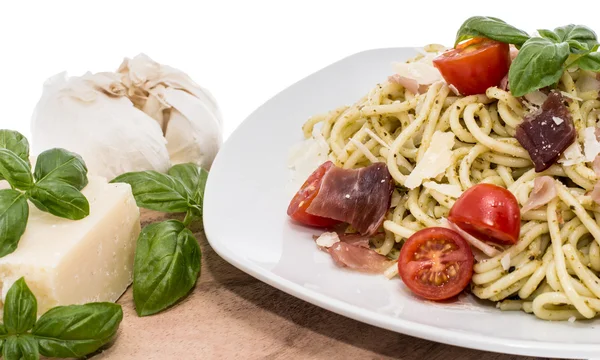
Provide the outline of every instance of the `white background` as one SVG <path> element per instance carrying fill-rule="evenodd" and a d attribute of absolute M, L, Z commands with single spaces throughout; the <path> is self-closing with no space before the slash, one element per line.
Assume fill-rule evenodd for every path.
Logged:
<path fill-rule="evenodd" d="M 155 60 L 184 70 L 197 82 L 211 91 L 220 103 L 225 120 L 225 135 L 229 134 L 250 112 L 279 91 L 307 75 L 343 57 L 362 50 L 383 47 L 418 46 L 434 42 L 450 45 L 459 26 L 468 16 L 490 14 L 528 31 L 573 23 L 585 24 L 600 32 L 600 3 L 596 1 L 460 1 L 429 1 L 425 0 L 365 1 L 195 1 L 56 1 L 32 1 L 0 0 L 0 127 L 16 129 L 28 136 L 30 118 L 45 79 L 66 69 L 71 75 L 116 69 L 123 58 L 145 52 Z M 298 106 L 302 106 L 302 99 L 298 99 Z"/>

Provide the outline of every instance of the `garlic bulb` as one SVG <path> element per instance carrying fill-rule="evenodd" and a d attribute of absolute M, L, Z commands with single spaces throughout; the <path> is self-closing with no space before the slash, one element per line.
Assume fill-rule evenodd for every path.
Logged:
<path fill-rule="evenodd" d="M 121 81 L 127 89 L 127 95 L 135 106 L 156 120 L 162 130 L 167 142 L 167 148 L 173 164 L 192 162 L 209 169 L 222 143 L 222 118 L 215 100 L 209 92 L 191 80 L 189 76 L 178 70 L 168 66 L 157 63 L 144 54 L 140 54 L 132 59 L 126 58 L 117 71 L 121 76 Z"/>
<path fill-rule="evenodd" d="M 124 172 L 146 170 L 150 169 L 162 172 L 166 172 L 171 165 L 165 139 L 159 125 L 149 116 L 135 107 L 126 96 L 127 89 L 120 81 L 120 76 L 113 73 L 86 74 L 80 77 L 67 77 L 67 73 L 59 73 L 45 82 L 41 99 L 36 106 L 31 123 L 32 137 L 32 153 L 37 154 L 49 148 L 58 147 L 66 148 L 81 155 L 86 162 L 90 174 L 102 176 L 110 180 Z"/>

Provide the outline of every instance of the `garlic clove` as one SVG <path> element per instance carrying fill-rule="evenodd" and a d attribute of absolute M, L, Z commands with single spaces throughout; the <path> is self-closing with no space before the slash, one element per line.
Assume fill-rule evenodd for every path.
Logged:
<path fill-rule="evenodd" d="M 169 118 L 165 135 L 167 142 L 167 148 L 173 164 L 193 162 L 209 170 L 222 142 L 222 137 L 219 119 L 203 101 L 185 91 L 170 88 L 164 90 L 164 101 L 173 107 Z"/>

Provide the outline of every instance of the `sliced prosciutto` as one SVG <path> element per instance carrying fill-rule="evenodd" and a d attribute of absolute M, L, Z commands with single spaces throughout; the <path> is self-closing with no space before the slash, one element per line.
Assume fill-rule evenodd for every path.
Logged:
<path fill-rule="evenodd" d="M 575 140 L 576 136 L 576 132 L 571 115 L 566 105 L 566 101 L 560 93 L 553 91 L 548 96 L 541 107 L 541 111 L 527 116 L 524 121 L 517 127 L 515 136 L 520 144 L 527 150 L 535 166 L 535 171 L 538 172 L 544 171 L 557 162 L 559 157 Z"/>
<path fill-rule="evenodd" d="M 557 195 L 557 191 L 555 185 L 554 179 L 549 176 L 536 177 L 534 181 L 534 186 L 529 198 L 522 208 L 520 213 L 524 213 L 530 210 L 535 209 L 547 204 L 554 199 Z"/>
<path fill-rule="evenodd" d="M 340 241 L 325 249 L 332 257 L 337 266 L 346 267 L 363 272 L 376 273 L 383 273 L 388 268 L 393 265 L 393 261 L 371 249 L 355 245 Z"/>
<path fill-rule="evenodd" d="M 359 169 L 343 169 L 336 167 L 329 168 L 322 179 L 318 193 L 306 210 L 308 214 L 324 218 L 332 219 L 348 223 L 363 235 L 374 235 L 381 225 L 390 206 L 394 185 L 392 177 L 384 163 L 376 163 L 367 167 Z"/>

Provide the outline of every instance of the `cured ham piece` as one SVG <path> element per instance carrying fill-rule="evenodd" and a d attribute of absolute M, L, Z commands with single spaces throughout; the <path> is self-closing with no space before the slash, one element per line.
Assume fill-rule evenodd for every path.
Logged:
<path fill-rule="evenodd" d="M 560 93 L 553 91 L 548 96 L 542 106 L 540 111 L 527 116 L 524 121 L 517 127 L 515 136 L 520 144 L 527 150 L 535 166 L 535 171 L 540 172 L 545 170 L 558 161 L 559 156 L 575 141 L 576 136 L 576 132 L 571 115 L 565 103 L 566 101 Z"/>
<path fill-rule="evenodd" d="M 323 177 L 318 194 L 312 201 L 310 205 L 306 210 L 308 214 L 349 223 L 363 235 L 374 235 L 381 225 L 390 206 L 391 198 L 394 187 L 393 179 L 384 163 L 376 163 L 367 167 L 358 169 L 343 169 L 336 167 L 331 167 Z"/>
<path fill-rule="evenodd" d="M 379 254 L 373 250 L 360 246 L 349 244 L 350 243 L 340 241 L 325 249 L 332 257 L 334 261 L 338 266 L 345 267 L 355 270 L 372 273 L 382 273 L 393 264 L 393 261 L 384 256 Z"/>
<path fill-rule="evenodd" d="M 593 201 L 597 203 L 598 204 L 600 204 L 600 181 L 598 181 L 594 186 L 592 191 L 589 194 Z"/>
<path fill-rule="evenodd" d="M 316 241 L 317 245 L 321 248 L 328 248 L 332 246 L 337 242 L 341 241 L 351 245 L 360 247 L 369 248 L 370 241 L 371 237 L 358 234 L 350 234 L 331 232 L 325 232 L 319 236 L 313 235 L 313 239 Z M 374 238 L 378 236 L 383 236 L 378 234 L 372 237 Z"/>
<path fill-rule="evenodd" d="M 555 186 L 553 178 L 549 176 L 543 176 L 535 178 L 534 183 L 534 187 L 531 193 L 529 198 L 522 208 L 520 213 L 524 213 L 530 210 L 538 208 L 548 203 L 552 200 L 557 196 L 557 192 Z"/>

